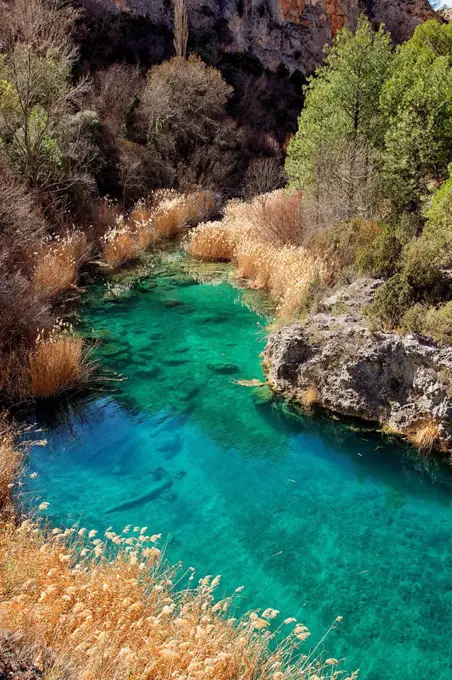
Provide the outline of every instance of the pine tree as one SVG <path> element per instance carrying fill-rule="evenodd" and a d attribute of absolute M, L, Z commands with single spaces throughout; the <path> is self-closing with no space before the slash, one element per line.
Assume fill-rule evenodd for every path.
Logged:
<path fill-rule="evenodd" d="M 291 184 L 316 194 L 323 175 L 327 173 L 330 181 L 344 179 L 349 203 L 347 211 L 353 211 L 353 194 L 362 179 L 366 182 L 373 148 L 379 144 L 383 135 L 379 104 L 381 90 L 389 71 L 393 56 L 390 35 L 381 27 L 376 33 L 365 16 L 360 16 L 355 33 L 346 27 L 338 33 L 327 55 L 324 63 L 310 79 L 306 88 L 305 106 L 299 120 L 299 129 L 289 146 L 286 167 Z M 363 177 L 359 176 L 362 169 Z"/>
<path fill-rule="evenodd" d="M 400 209 L 420 211 L 424 198 L 447 177 L 447 168 L 452 159 L 452 25 L 430 21 L 417 27 L 412 38 L 399 49 L 393 64 L 390 77 L 385 85 L 382 95 L 382 107 L 386 129 L 384 157 L 384 170 L 387 192 Z"/>

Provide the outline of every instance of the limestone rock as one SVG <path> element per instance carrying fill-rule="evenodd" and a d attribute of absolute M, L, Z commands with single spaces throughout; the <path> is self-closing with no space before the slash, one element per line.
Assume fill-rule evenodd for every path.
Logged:
<path fill-rule="evenodd" d="M 286 396 L 303 401 L 303 395 L 308 388 L 315 388 L 319 405 L 335 412 L 385 424 L 397 433 L 410 434 L 425 423 L 434 423 L 438 430 L 437 446 L 446 451 L 452 451 L 452 348 L 441 348 L 427 338 L 372 330 L 360 314 L 357 302 L 351 311 L 334 315 L 334 300 L 326 299 L 323 306 L 331 311 L 314 314 L 304 324 L 296 323 L 282 328 L 270 336 L 264 354 L 264 363 L 271 387 Z M 377 288 L 378 282 L 361 281 L 366 300 L 372 287 Z M 350 291 L 356 295 L 356 283 L 342 292 L 342 299 L 354 298 Z"/>
<path fill-rule="evenodd" d="M 250 52 L 260 60 L 264 67 L 274 72 L 283 63 L 291 73 L 298 70 L 305 74 L 311 73 L 322 60 L 324 45 L 330 41 L 337 31 L 345 25 L 353 26 L 361 13 L 366 13 L 373 22 L 385 24 L 397 43 L 409 38 L 418 24 L 437 15 L 426 0 L 266 0 L 194 0 L 186 0 L 191 33 L 199 37 L 213 30 L 217 35 L 224 52 Z M 164 0 L 91 0 L 113 11 L 123 11 L 138 15 L 146 15 L 157 26 L 172 27 L 173 15 L 173 4 Z"/>

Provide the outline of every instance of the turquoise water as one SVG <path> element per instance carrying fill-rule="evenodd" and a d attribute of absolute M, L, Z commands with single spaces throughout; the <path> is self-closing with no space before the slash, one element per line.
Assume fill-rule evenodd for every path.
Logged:
<path fill-rule="evenodd" d="M 285 617 L 294 616 L 310 627 L 314 643 L 339 614 L 344 619 L 325 641 L 325 654 L 347 658 L 346 668 L 361 668 L 361 677 L 370 680 L 444 680 L 452 678 L 450 632 L 452 597 L 452 475 L 438 466 L 422 464 L 408 449 L 388 443 L 371 432 L 352 431 L 337 421 L 313 417 L 294 417 L 281 404 L 259 399 L 252 387 L 236 384 L 235 380 L 262 378 L 259 356 L 265 342 L 264 319 L 244 305 L 241 292 L 224 283 L 206 286 L 164 270 L 159 277 L 115 300 L 103 285 L 93 288 L 82 310 L 82 327 L 101 339 L 97 353 L 104 367 L 122 373 L 126 379 L 111 385 L 115 392 L 106 391 L 68 403 L 64 417 L 48 405 L 36 416 L 46 431 L 49 446 L 33 448 L 29 467 L 39 475 L 28 482 L 27 498 L 49 501 L 48 515 L 56 526 L 75 522 L 102 531 L 111 525 L 119 532 L 126 524 L 148 526 L 151 533 L 161 532 L 168 541 L 168 558 L 196 568 L 198 574 L 222 574 L 222 592 L 230 593 L 236 586 L 245 585 L 240 609 L 275 607 Z"/>

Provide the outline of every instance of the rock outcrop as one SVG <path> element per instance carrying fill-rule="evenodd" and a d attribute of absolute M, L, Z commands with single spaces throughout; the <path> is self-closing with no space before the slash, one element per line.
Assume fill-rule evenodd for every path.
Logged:
<path fill-rule="evenodd" d="M 221 0 L 186 0 L 191 33 L 199 37 L 216 35 L 223 50 L 227 52 L 248 52 L 257 57 L 265 68 L 274 71 L 283 63 L 290 72 L 299 71 L 305 74 L 311 73 L 322 58 L 324 46 L 344 24 L 353 26 L 361 13 L 366 13 L 373 22 L 385 24 L 397 42 L 409 38 L 418 24 L 436 15 L 427 0 Z M 90 0 L 116 11 L 124 11 L 148 16 L 155 25 L 171 28 L 173 19 L 173 4 L 165 0 Z"/>
<path fill-rule="evenodd" d="M 324 301 L 320 312 L 309 317 L 305 323 L 296 323 L 278 330 L 270 336 L 264 354 L 264 364 L 271 387 L 285 396 L 304 403 L 306 395 L 321 406 L 335 412 L 381 423 L 393 431 L 414 438 L 427 427 L 435 447 L 452 453 L 452 348 L 440 348 L 426 338 L 372 330 L 360 312 L 360 307 L 371 299 L 380 282 L 366 279 L 357 282 Z"/>

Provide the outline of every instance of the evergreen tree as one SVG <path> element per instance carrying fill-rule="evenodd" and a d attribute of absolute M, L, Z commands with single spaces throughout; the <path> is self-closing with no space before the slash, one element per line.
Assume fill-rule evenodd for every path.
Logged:
<path fill-rule="evenodd" d="M 369 181 L 373 148 L 380 143 L 383 133 L 379 102 L 382 88 L 389 71 L 393 56 L 390 35 L 381 28 L 375 32 L 366 16 L 360 16 L 355 33 L 346 27 L 339 32 L 327 54 L 325 62 L 310 79 L 306 88 L 305 106 L 299 120 L 299 129 L 289 146 L 286 167 L 291 184 L 317 194 L 326 174 L 331 185 L 343 182 L 347 213 L 354 213 L 356 192 Z"/>
<path fill-rule="evenodd" d="M 440 24 L 436 21 L 430 21 L 417 27 L 412 38 L 399 49 L 393 63 L 390 76 L 384 87 L 381 99 L 386 131 L 383 161 L 387 192 L 397 206 L 402 209 L 419 211 L 424 197 L 447 177 L 447 168 L 452 158 L 452 24 Z"/>

